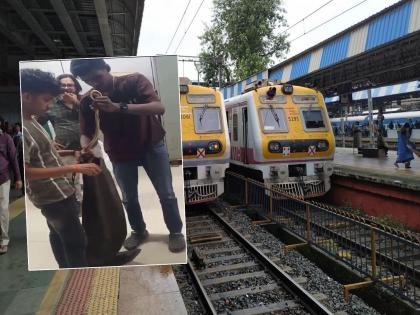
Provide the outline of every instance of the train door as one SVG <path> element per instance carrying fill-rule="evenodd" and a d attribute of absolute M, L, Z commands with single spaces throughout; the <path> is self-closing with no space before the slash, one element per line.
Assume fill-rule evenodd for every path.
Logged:
<path fill-rule="evenodd" d="M 242 156 L 242 162 L 246 164 L 248 163 L 248 159 L 247 155 L 248 149 L 248 122 L 247 107 L 243 107 L 242 109 L 242 113 L 243 131 L 242 129 L 243 137 L 243 146 L 244 148 Z"/>

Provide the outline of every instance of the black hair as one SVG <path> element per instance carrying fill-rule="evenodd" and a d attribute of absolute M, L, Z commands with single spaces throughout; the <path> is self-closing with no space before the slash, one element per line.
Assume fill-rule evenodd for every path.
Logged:
<path fill-rule="evenodd" d="M 406 128 L 411 128 L 410 124 L 407 122 L 405 123 L 404 123 L 403 127 Z"/>
<path fill-rule="evenodd" d="M 58 83 L 53 74 L 49 72 L 45 72 L 38 69 L 23 69 L 20 76 L 21 84 L 21 89 L 22 93 L 26 93 L 25 92 L 37 94 L 44 93 L 48 93 L 54 96 L 59 95 L 61 91 Z"/>
<path fill-rule="evenodd" d="M 76 59 L 71 61 L 70 68 L 71 73 L 76 77 L 84 76 L 85 75 L 89 72 L 93 70 L 97 70 L 106 69 L 110 72 L 110 68 L 108 64 L 101 58 L 96 58 L 92 59 Z"/>
<path fill-rule="evenodd" d="M 76 77 L 71 74 L 60 74 L 56 79 L 59 84 L 60 84 L 60 81 L 65 78 L 69 78 L 74 82 L 75 86 L 76 94 L 79 94 L 82 89 L 81 85 L 80 84 L 76 78 Z"/>

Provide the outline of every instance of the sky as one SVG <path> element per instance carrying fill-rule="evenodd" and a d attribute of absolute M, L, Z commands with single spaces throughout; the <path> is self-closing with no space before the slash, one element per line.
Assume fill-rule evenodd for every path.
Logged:
<path fill-rule="evenodd" d="M 191 0 L 190 4 L 169 49 L 168 46 L 189 0 L 145 0 L 145 4 L 138 48 L 138 55 L 175 54 L 189 56 L 197 56 L 200 52 L 200 43 L 199 36 L 204 32 L 205 26 L 211 24 L 213 5 L 213 0 L 205 0 L 187 33 L 186 31 L 200 5 L 203 0 Z M 283 6 L 286 10 L 285 17 L 289 27 L 300 21 L 313 11 L 324 5 L 321 9 L 288 31 L 288 39 L 291 43 L 290 50 L 287 55 L 286 59 L 295 55 L 363 20 L 389 6 L 399 1 L 396 0 L 288 0 L 283 0 Z M 179 76 L 186 76 L 193 80 L 197 80 L 197 71 L 193 62 L 179 62 Z M 310 30 L 353 6 L 357 6 L 352 9 L 313 31 L 308 32 Z M 296 38 L 307 32 L 308 33 L 296 40 Z M 275 30 L 280 33 L 286 29 Z M 276 64 L 284 60 L 275 60 Z M 179 46 L 180 39 L 185 37 Z M 183 58 L 179 59 L 191 60 L 191 58 Z"/>

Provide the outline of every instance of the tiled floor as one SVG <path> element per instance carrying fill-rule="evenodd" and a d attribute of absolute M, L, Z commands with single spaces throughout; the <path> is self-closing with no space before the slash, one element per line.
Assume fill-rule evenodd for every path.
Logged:
<path fill-rule="evenodd" d="M 186 259 L 186 251 L 179 253 L 173 253 L 168 250 L 168 231 L 164 222 L 159 199 L 149 179 L 145 173 L 144 169 L 139 167 L 139 198 L 143 214 L 150 236 L 149 241 L 141 246 L 142 251 L 129 265 L 168 264 L 185 263 Z M 45 219 L 37 208 L 27 199 L 28 238 L 29 260 L 29 269 L 34 270 L 57 269 L 58 267 L 52 253 L 48 238 L 48 228 L 45 222 Z M 185 214 L 183 186 L 183 173 L 181 165 L 172 167 L 173 185 L 178 201 L 181 217 L 185 223 Z M 111 171 L 112 167 L 109 161 L 106 161 L 107 166 Z M 130 232 L 129 225 L 127 221 L 128 230 L 128 236 Z M 185 225 L 183 231 L 185 235 Z"/>

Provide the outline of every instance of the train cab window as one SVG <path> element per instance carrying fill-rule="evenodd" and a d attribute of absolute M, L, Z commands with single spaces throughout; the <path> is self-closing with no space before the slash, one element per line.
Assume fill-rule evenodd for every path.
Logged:
<path fill-rule="evenodd" d="M 232 116 L 233 137 L 233 141 L 238 141 L 238 116 L 235 112 Z"/>
<path fill-rule="evenodd" d="M 260 110 L 260 114 L 263 130 L 265 132 L 282 132 L 287 131 L 287 126 L 283 109 L 277 108 L 261 108 Z"/>
<path fill-rule="evenodd" d="M 222 132 L 221 117 L 219 108 L 205 107 L 195 107 L 193 110 L 194 117 L 194 121 L 195 129 L 196 133 L 217 133 Z"/>
<path fill-rule="evenodd" d="M 321 128 L 325 129 L 326 127 L 324 121 L 324 120 L 321 109 L 302 109 L 302 113 L 305 124 L 305 128 L 308 129 L 317 129 Z"/>

